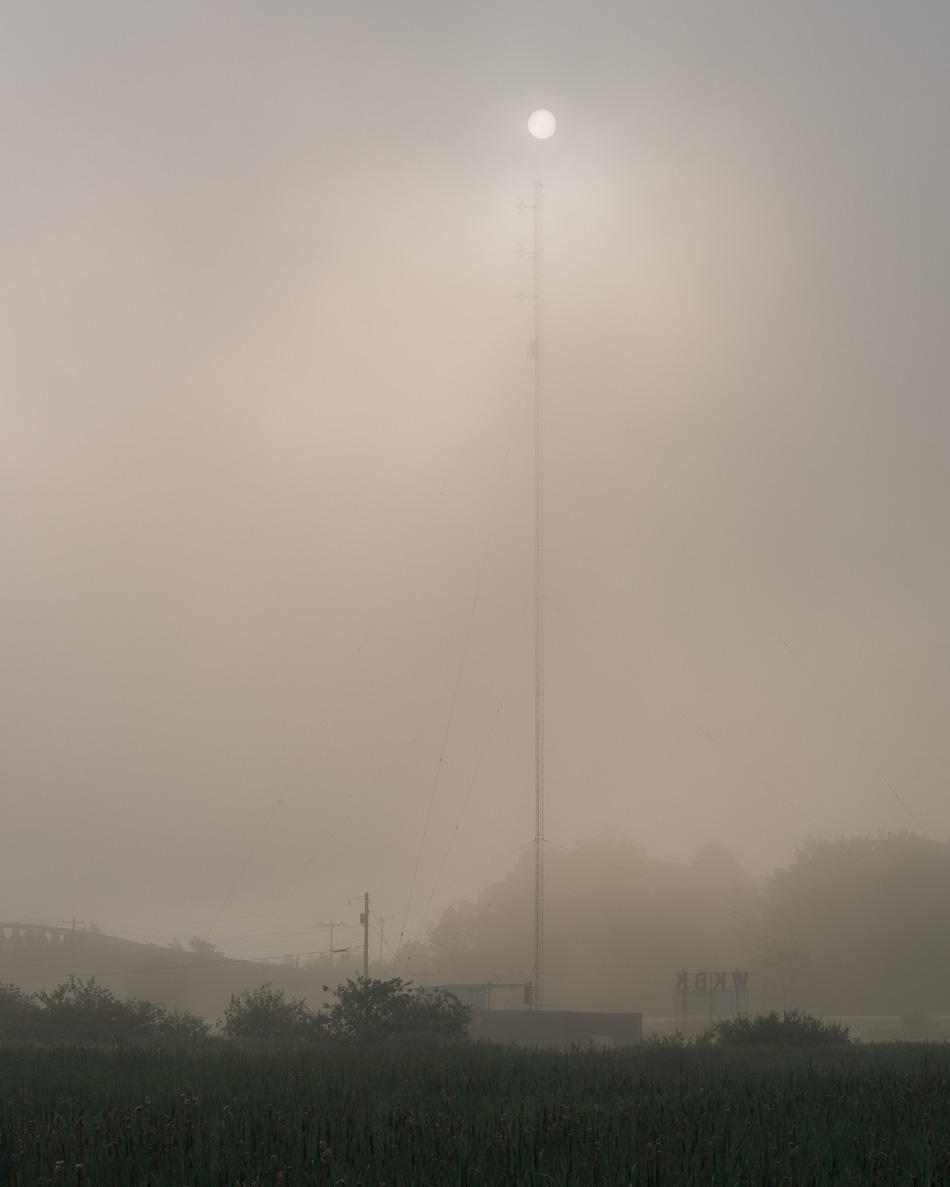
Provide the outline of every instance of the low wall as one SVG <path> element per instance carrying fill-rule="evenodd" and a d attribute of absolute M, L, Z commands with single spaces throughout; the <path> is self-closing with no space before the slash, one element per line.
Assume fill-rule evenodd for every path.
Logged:
<path fill-rule="evenodd" d="M 567 1049 L 574 1046 L 586 1049 L 592 1046 L 609 1047 L 631 1046 L 640 1043 L 642 1038 L 642 1015 L 638 1013 L 611 1013 L 547 1010 L 478 1010 L 473 1012 L 469 1032 L 472 1038 L 523 1046 Z"/>

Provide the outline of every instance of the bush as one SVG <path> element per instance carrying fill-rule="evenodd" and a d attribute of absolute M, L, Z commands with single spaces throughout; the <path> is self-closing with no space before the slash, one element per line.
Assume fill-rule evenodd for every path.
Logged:
<path fill-rule="evenodd" d="M 177 1010 L 169 1011 L 162 1009 L 153 1026 L 153 1032 L 156 1038 L 184 1042 L 192 1042 L 208 1037 L 212 1027 L 204 1019 L 187 1010 Z"/>
<path fill-rule="evenodd" d="M 218 1028 L 229 1039 L 279 1040 L 332 1036 L 355 1041 L 381 1041 L 399 1038 L 453 1040 L 465 1037 L 472 1010 L 446 990 L 415 988 L 397 978 L 387 981 L 358 978 L 347 982 L 335 990 L 337 1001 L 314 1014 L 302 999 L 289 998 L 268 983 L 254 991 L 245 990 L 238 996 L 232 995 Z M 0 1039 L 35 1039 L 52 1042 L 125 1042 L 150 1039 L 185 1043 L 205 1039 L 212 1029 L 205 1020 L 188 1011 L 171 1010 L 153 1002 L 119 999 L 92 978 L 86 981 L 74 977 L 50 990 L 42 990 L 29 997 L 14 985 L 0 985 Z"/>
<path fill-rule="evenodd" d="M 228 1038 L 247 1038 L 268 1040 L 311 1036 L 318 1032 L 321 1024 L 302 999 L 286 999 L 283 990 L 275 990 L 267 983 L 253 992 L 244 990 L 240 996 L 232 995 L 225 1013 L 222 1029 Z"/>
<path fill-rule="evenodd" d="M 657 1050 L 681 1050 L 687 1046 L 688 1041 L 683 1031 L 676 1029 L 672 1033 L 666 1034 L 654 1033 L 644 1036 L 640 1045 L 648 1049 Z"/>
<path fill-rule="evenodd" d="M 851 1044 L 849 1028 L 842 1024 L 824 1021 L 803 1011 L 783 1011 L 781 1018 L 776 1012 L 752 1017 L 743 1015 L 732 1019 L 722 1019 L 707 1030 L 703 1038 L 724 1047 L 775 1046 L 840 1046 Z"/>
<path fill-rule="evenodd" d="M 119 1000 L 107 989 L 97 984 L 93 977 L 86 981 L 72 977 L 52 990 L 40 990 L 33 996 L 39 1007 L 34 1016 L 35 1026 L 34 1033 L 40 1038 L 57 1041 L 120 1042 L 149 1037 L 162 1014 L 162 1008 L 150 1002 Z"/>
<path fill-rule="evenodd" d="M 321 1013 L 327 1034 L 361 1042 L 382 1041 L 400 1038 L 431 1037 L 446 1040 L 456 1040 L 466 1037 L 472 1010 L 451 993 L 442 989 L 427 990 L 420 987 L 414 989 L 398 977 L 385 981 L 359 977 L 348 980 L 336 989 L 337 1003 L 322 1007 Z"/>
<path fill-rule="evenodd" d="M 33 1000 L 13 984 L 0 984 L 0 1039 L 22 1039 L 32 1037 L 37 1027 L 38 1008 Z"/>

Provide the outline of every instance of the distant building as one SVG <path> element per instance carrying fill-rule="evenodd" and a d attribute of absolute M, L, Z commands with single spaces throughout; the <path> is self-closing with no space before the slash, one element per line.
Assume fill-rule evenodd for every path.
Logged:
<path fill-rule="evenodd" d="M 471 1038 L 520 1046 L 558 1049 L 637 1046 L 642 1040 L 642 1015 L 638 1013 L 611 1013 L 556 1010 L 481 1010 L 474 1012 L 469 1029 Z"/>

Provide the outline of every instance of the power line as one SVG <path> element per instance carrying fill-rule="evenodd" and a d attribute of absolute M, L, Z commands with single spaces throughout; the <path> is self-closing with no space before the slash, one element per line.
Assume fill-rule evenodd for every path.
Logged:
<path fill-rule="evenodd" d="M 447 885 L 443 890 L 449 890 L 494 867 L 500 864 L 515 854 L 535 845 L 534 839 L 530 840 L 504 854 L 500 857 L 473 871 L 461 878 Z"/>
<path fill-rule="evenodd" d="M 416 933 L 416 942 L 428 916 L 432 901 L 436 892 L 452 848 L 457 837 L 461 822 L 479 774 L 499 717 L 502 706 L 507 695 L 513 673 L 520 659 L 520 651 L 516 651 L 480 754 L 471 780 L 467 790 L 454 828 L 452 832 L 439 870 L 426 904 L 425 912 Z"/>
<path fill-rule="evenodd" d="M 440 704 L 411 739 L 409 743 L 399 752 L 367 789 L 338 824 L 287 881 L 282 888 L 271 900 L 266 909 L 254 917 L 257 921 L 266 914 L 273 913 L 274 906 L 303 875 L 316 858 L 328 847 L 357 811 L 373 793 L 383 784 L 390 773 L 395 767 L 415 745 L 433 720 L 437 717 L 443 706 Z M 254 923 L 244 932 L 245 936 L 254 930 Z"/>
<path fill-rule="evenodd" d="M 340 693 L 348 673 L 352 671 L 377 625 L 383 607 L 391 601 L 393 592 L 404 578 L 403 570 L 397 570 L 397 574 L 390 584 L 387 591 L 380 599 L 377 608 L 364 632 L 356 651 L 338 678 L 334 693 L 327 701 L 311 738 L 320 734 L 332 707 L 338 704 L 341 698 Z M 205 935 L 205 940 L 210 935 L 243 875 L 282 802 L 295 780 L 291 777 L 259 833 L 250 851 L 240 868 L 222 904 L 219 912 L 212 921 Z M 419 500 L 420 504 L 435 505 L 441 498 L 449 475 L 458 472 L 458 462 L 448 463 L 436 495 Z M 337 831 L 351 818 L 352 812 L 344 818 Z M 315 853 L 305 865 L 304 870 L 317 854 Z M 460 445 L 459 453 L 465 447 Z"/>
<path fill-rule="evenodd" d="M 454 717 L 455 707 L 471 639 L 472 631 L 491 545 L 494 535 L 502 484 L 507 466 L 514 420 L 513 413 L 509 425 L 508 441 L 496 485 L 489 525 L 477 578 L 475 592 L 469 617 L 440 755 L 436 770 L 408 896 L 405 915 L 399 939 L 401 945 L 412 900 L 433 807 L 442 769 L 444 756 L 451 727 Z"/>
<path fill-rule="evenodd" d="M 198 962 L 182 964 L 169 964 L 105 970 L 101 969 L 85 972 L 71 973 L 76 978 L 91 977 L 124 976 L 129 974 L 164 973 L 171 971 L 184 971 L 209 968 L 226 968 L 230 965 L 236 965 L 253 963 L 273 964 L 279 966 L 279 962 L 287 958 L 297 958 L 305 956 L 319 956 L 326 955 L 326 949 L 316 949 L 284 954 L 280 959 L 271 956 L 261 957 L 243 957 L 236 959 L 225 958 L 214 961 Z M 49 980 L 52 974 L 47 973 L 17 975 L 16 980 Z"/>
<path fill-rule="evenodd" d="M 327 906 L 333 906 L 352 902 L 346 898 L 307 904 L 302 906 L 281 908 L 273 911 L 255 912 L 219 918 L 218 922 L 230 922 L 247 919 L 258 919 L 268 914 L 286 914 L 302 911 L 309 911 Z M 159 932 L 166 929 L 196 926 L 204 926 L 209 920 L 203 919 L 159 923 L 144 927 L 132 928 L 119 927 L 115 929 L 110 928 L 107 920 L 103 925 L 104 929 L 115 935 L 122 935 Z M 34 922 L 41 923 L 44 921 L 25 919 Z"/>

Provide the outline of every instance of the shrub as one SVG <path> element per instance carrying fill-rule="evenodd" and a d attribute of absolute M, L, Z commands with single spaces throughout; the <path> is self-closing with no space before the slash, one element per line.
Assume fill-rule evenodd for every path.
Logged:
<path fill-rule="evenodd" d="M 791 1009 L 780 1016 L 775 1012 L 753 1017 L 742 1015 L 732 1019 L 722 1019 L 707 1030 L 704 1037 L 723 1047 L 743 1047 L 769 1045 L 778 1046 L 835 1046 L 848 1045 L 851 1041 L 848 1027 L 840 1023 L 826 1022 L 806 1012 Z"/>
<path fill-rule="evenodd" d="M 225 1013 L 222 1029 L 228 1038 L 248 1038 L 269 1040 L 282 1038 L 305 1037 L 315 1034 L 320 1028 L 320 1023 L 302 999 L 287 999 L 283 990 L 275 990 L 267 983 L 254 991 L 244 990 L 240 996 L 232 995 Z"/>
<path fill-rule="evenodd" d="M 420 987 L 414 989 L 398 977 L 385 981 L 358 977 L 348 980 L 336 989 L 337 1002 L 321 1009 L 327 1034 L 362 1042 L 421 1037 L 455 1040 L 466 1037 L 472 1009 L 448 991 L 441 989 L 427 990 Z"/>
<path fill-rule="evenodd" d="M 163 1009 L 154 1022 L 153 1031 L 156 1038 L 186 1042 L 196 1041 L 208 1037 L 211 1030 L 210 1024 L 196 1014 L 186 1010 L 181 1011 L 177 1010 L 169 1011 Z"/>
<path fill-rule="evenodd" d="M 677 1029 L 667 1034 L 653 1033 L 647 1035 L 642 1039 L 641 1046 L 649 1049 L 660 1050 L 679 1050 L 687 1047 L 687 1039 L 683 1031 Z"/>
<path fill-rule="evenodd" d="M 35 1034 L 47 1040 L 106 1042 L 120 1042 L 147 1037 L 151 1034 L 162 1012 L 161 1007 L 149 1002 L 119 1000 L 106 988 L 97 984 L 93 977 L 86 981 L 73 977 L 51 990 L 42 990 L 33 995 L 39 1007 L 35 1016 Z"/>
<path fill-rule="evenodd" d="M 198 957 L 209 958 L 215 956 L 221 957 L 215 944 L 207 939 L 195 935 L 189 942 L 188 946 Z"/>
<path fill-rule="evenodd" d="M 0 1039 L 21 1039 L 30 1037 L 36 1032 L 38 1008 L 33 1000 L 13 984 L 0 984 Z"/>

